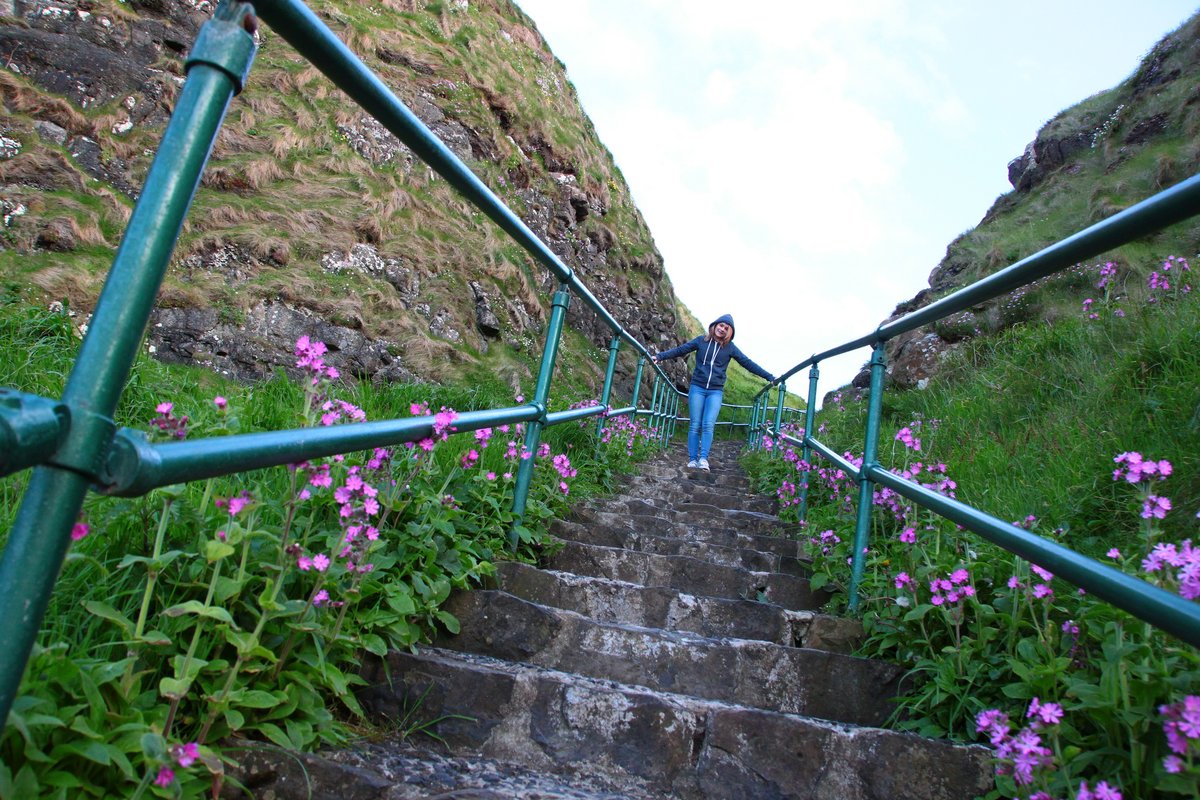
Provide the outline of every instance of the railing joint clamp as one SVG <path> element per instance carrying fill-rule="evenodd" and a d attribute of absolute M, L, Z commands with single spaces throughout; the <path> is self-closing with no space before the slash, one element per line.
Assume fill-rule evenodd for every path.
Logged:
<path fill-rule="evenodd" d="M 95 482 L 99 480 L 101 472 L 117 430 L 117 425 L 111 418 L 76 405 L 66 405 L 68 421 L 62 443 L 45 462 L 49 465 L 73 471 Z"/>
<path fill-rule="evenodd" d="M 212 18 L 202 26 L 185 63 L 185 71 L 201 64 L 216 68 L 226 73 L 235 85 L 235 93 L 241 93 L 249 74 L 256 50 L 253 33 L 258 24 L 249 3 L 239 3 L 235 20 Z"/>
<path fill-rule="evenodd" d="M 70 412 L 66 405 L 61 402 L 7 388 L 0 388 L 0 475 L 7 475 L 47 461 L 51 458 L 61 445 L 70 424 Z"/>

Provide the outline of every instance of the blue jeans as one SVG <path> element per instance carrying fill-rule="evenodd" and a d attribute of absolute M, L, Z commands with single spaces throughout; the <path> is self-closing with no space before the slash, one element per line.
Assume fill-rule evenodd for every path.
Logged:
<path fill-rule="evenodd" d="M 690 384 L 688 397 L 689 411 L 688 451 L 690 460 L 707 459 L 713 439 L 715 424 L 722 405 L 723 389 L 706 389 L 695 384 Z"/>

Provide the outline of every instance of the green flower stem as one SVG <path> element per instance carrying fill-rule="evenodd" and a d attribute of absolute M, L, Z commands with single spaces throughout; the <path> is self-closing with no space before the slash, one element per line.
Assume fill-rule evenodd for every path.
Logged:
<path fill-rule="evenodd" d="M 200 616 L 193 630 L 193 635 L 183 662 L 181 673 L 187 676 L 198 645 L 203 626 L 204 617 Z M 221 571 L 221 560 L 217 560 L 214 564 L 213 571 L 204 602 L 204 609 L 206 610 L 211 607 L 211 603 Z M 168 714 L 163 729 L 163 737 L 168 739 L 177 710 L 182 700 L 182 696 L 171 698 Z"/>
<path fill-rule="evenodd" d="M 151 600 L 158 577 L 158 568 L 152 564 L 147 571 L 147 581 L 134 631 L 134 639 L 140 639 L 144 632 Z M 156 562 L 160 558 L 167 525 L 169 517 L 169 509 L 174 499 L 168 496 L 164 501 L 152 553 L 152 562 Z"/>
<path fill-rule="evenodd" d="M 272 672 L 272 680 L 277 679 L 295 643 L 298 633 L 296 627 L 293 627 L 286 640 Z M 303 623 L 313 605 L 316 596 L 325 583 L 323 574 L 310 593 L 304 610 L 296 623 L 297 626 Z"/>
<path fill-rule="evenodd" d="M 225 684 L 216 696 L 212 698 L 212 706 L 197 739 L 198 744 L 204 744 L 208 733 L 230 692 L 247 658 L 243 653 L 239 652 L 238 656 L 227 677 Z M 271 615 L 267 608 L 275 607 L 283 581 L 281 579 L 276 581 L 272 587 L 271 596 L 262 613 L 251 636 L 249 650 L 257 646 L 264 628 Z"/>
<path fill-rule="evenodd" d="M 245 580 L 249 552 L 250 536 L 256 522 L 256 514 L 252 512 L 246 521 L 245 526 L 245 532 L 243 537 L 241 557 L 238 572 L 237 581 L 240 586 Z"/>

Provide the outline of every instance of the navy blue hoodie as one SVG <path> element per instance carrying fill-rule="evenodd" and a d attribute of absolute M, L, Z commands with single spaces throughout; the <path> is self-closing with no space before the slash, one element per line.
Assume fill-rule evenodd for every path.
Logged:
<path fill-rule="evenodd" d="M 735 359 L 748 371 L 770 382 L 774 381 L 775 377 L 747 357 L 732 341 L 735 330 L 732 316 L 726 313 L 709 325 L 710 336 L 716 325 L 724 321 L 732 330 L 729 343 L 723 347 L 715 338 L 707 340 L 705 336 L 700 336 L 675 348 L 659 353 L 656 360 L 661 361 L 679 357 L 697 351 L 696 363 L 690 383 L 708 389 L 722 389 L 725 383 L 727 367 L 731 359 Z"/>

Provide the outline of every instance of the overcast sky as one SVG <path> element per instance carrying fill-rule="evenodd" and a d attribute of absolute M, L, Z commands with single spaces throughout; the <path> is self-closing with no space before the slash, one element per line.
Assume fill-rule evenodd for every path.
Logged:
<path fill-rule="evenodd" d="M 602 140 L 613 154 L 654 237 L 678 296 L 706 324 L 726 312 L 737 321 L 737 342 L 751 358 L 778 375 L 810 356 L 871 332 L 894 308 L 924 288 L 952 238 L 976 225 L 996 198 L 1009 190 L 1007 167 L 1051 116 L 1128 78 L 1150 47 L 1198 9 L 1181 0 L 847 0 L 837 3 L 773 0 L 739 4 L 714 0 L 517 0 L 562 62 Z M 821 394 L 849 382 L 870 353 L 864 349 L 821 365 Z M 807 372 L 792 378 L 791 390 L 805 393 Z"/>

